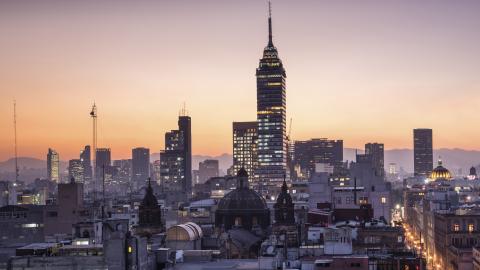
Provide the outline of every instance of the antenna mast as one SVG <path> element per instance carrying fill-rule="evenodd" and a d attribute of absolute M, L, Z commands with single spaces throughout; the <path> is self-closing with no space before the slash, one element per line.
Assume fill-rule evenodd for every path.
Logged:
<path fill-rule="evenodd" d="M 15 99 L 13 103 L 14 111 L 14 146 L 15 164 L 15 182 L 18 183 L 19 171 L 18 164 L 18 160 L 17 141 L 17 133 L 16 114 L 16 103 Z"/>

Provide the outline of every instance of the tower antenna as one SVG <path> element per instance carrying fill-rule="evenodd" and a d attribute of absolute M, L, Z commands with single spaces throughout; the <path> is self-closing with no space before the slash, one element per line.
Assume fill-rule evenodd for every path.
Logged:
<path fill-rule="evenodd" d="M 273 46 L 272 29 L 272 24 L 271 7 L 271 3 L 269 0 L 268 5 L 269 16 L 268 19 L 269 35 L 269 41 L 268 46 L 271 47 Z"/>
<path fill-rule="evenodd" d="M 14 149 L 15 167 L 15 182 L 18 183 L 19 172 L 18 161 L 17 141 L 17 130 L 16 111 L 16 102 L 15 99 L 13 103 L 14 111 Z"/>

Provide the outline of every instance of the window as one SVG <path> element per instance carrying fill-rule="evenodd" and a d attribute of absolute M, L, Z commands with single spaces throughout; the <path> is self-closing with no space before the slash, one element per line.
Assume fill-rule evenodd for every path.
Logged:
<path fill-rule="evenodd" d="M 473 232 L 474 230 L 474 224 L 468 224 L 468 232 Z"/>
<path fill-rule="evenodd" d="M 460 225 L 458 224 L 454 224 L 453 229 L 455 232 L 461 231 L 460 230 Z"/>
<path fill-rule="evenodd" d="M 387 202 L 387 198 L 385 197 L 381 197 L 381 202 L 382 204 L 386 204 Z"/>

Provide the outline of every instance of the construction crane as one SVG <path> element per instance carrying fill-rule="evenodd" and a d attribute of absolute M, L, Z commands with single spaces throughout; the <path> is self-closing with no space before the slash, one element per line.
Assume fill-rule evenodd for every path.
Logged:
<path fill-rule="evenodd" d="M 287 136 L 287 142 L 290 142 L 291 138 L 291 134 L 292 122 L 292 118 L 290 118 L 289 127 L 288 133 Z"/>
<path fill-rule="evenodd" d="M 92 124 L 93 140 L 92 144 L 93 156 L 92 164 L 93 162 L 93 168 L 92 173 L 93 177 L 93 184 L 94 202 L 96 198 L 95 192 L 96 194 L 96 159 L 97 139 L 97 108 L 95 102 L 94 103 L 91 110 L 90 115 L 92 119 Z"/>
<path fill-rule="evenodd" d="M 14 99 L 13 105 L 14 113 L 13 117 L 14 115 L 14 149 L 15 167 L 15 183 L 18 183 L 19 173 L 18 160 L 17 141 L 17 133 L 16 114 L 16 102 Z"/>

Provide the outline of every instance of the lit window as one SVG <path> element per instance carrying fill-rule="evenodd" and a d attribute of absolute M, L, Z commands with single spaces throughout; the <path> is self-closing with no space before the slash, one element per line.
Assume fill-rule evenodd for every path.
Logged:
<path fill-rule="evenodd" d="M 387 198 L 385 197 L 381 197 L 381 202 L 382 204 L 386 204 L 387 202 Z"/>
<path fill-rule="evenodd" d="M 468 224 L 468 230 L 469 232 L 473 232 L 474 230 L 474 224 Z"/>
<path fill-rule="evenodd" d="M 454 231 L 458 232 L 460 229 L 460 228 L 459 224 L 454 224 L 453 228 L 454 226 L 453 230 L 454 228 Z"/>

